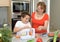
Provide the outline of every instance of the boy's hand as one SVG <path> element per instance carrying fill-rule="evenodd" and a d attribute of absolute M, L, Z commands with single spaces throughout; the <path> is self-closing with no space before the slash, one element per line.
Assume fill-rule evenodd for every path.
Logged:
<path fill-rule="evenodd" d="M 29 34 L 30 35 L 32 35 L 33 31 L 34 30 L 30 29 Z"/>
<path fill-rule="evenodd" d="M 30 28 L 32 27 L 26 26 L 23 28 Z"/>
<path fill-rule="evenodd" d="M 21 37 L 16 35 L 16 36 L 14 37 L 19 38 Z"/>

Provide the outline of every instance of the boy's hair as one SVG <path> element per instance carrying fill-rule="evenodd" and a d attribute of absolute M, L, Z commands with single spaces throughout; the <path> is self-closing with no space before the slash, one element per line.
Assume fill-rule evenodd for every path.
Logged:
<path fill-rule="evenodd" d="M 21 13 L 21 17 L 23 17 L 23 19 L 26 15 L 30 16 L 31 15 L 27 12 L 25 11 Z"/>

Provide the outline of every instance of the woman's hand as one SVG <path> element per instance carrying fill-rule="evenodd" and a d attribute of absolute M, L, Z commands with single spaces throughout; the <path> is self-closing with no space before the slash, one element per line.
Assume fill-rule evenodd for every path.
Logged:
<path fill-rule="evenodd" d="M 43 26 L 39 26 L 38 29 L 38 30 L 42 30 L 44 27 Z"/>
<path fill-rule="evenodd" d="M 45 26 L 40 26 L 39 25 L 38 30 L 46 30 L 48 28 Z"/>

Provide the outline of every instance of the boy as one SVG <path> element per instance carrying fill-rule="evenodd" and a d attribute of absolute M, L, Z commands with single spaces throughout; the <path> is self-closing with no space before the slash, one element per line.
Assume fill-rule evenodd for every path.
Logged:
<path fill-rule="evenodd" d="M 22 12 L 21 15 L 21 21 L 17 21 L 16 25 L 15 23 L 14 32 L 16 32 L 20 32 L 16 34 L 19 36 L 15 36 L 18 38 L 21 36 L 19 35 L 20 34 L 21 34 L 20 31 L 26 29 L 30 29 L 31 30 L 30 27 L 31 29 L 30 21 L 29 23 L 30 18 L 30 14 L 27 12 Z M 32 33 L 30 30 L 30 36 Z"/>

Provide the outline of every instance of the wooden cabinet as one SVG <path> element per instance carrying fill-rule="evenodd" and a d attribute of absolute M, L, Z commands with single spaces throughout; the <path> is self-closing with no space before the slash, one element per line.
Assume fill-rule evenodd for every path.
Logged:
<path fill-rule="evenodd" d="M 0 0 L 0 6 L 10 6 L 11 0 Z"/>

